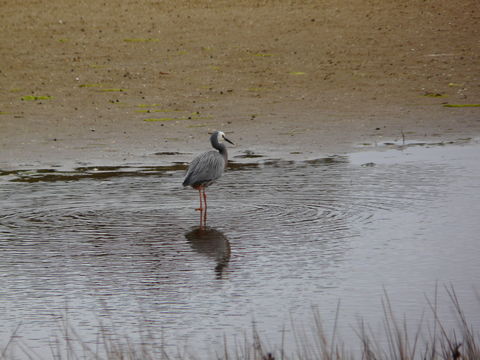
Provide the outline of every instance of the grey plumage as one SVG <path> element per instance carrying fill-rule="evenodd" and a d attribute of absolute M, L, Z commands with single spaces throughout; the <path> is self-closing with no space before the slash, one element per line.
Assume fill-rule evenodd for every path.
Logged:
<path fill-rule="evenodd" d="M 228 160 L 228 156 L 226 146 L 219 140 L 224 140 L 233 144 L 231 141 L 226 138 L 224 133 L 220 131 L 215 131 L 210 138 L 211 145 L 218 151 L 213 150 L 204 153 L 196 157 L 189 166 L 186 176 L 183 182 L 183 186 L 192 186 L 193 188 L 206 187 L 210 185 L 222 176 Z"/>
<path fill-rule="evenodd" d="M 190 186 L 199 191 L 200 206 L 196 210 L 200 210 L 200 229 L 205 229 L 207 216 L 207 198 L 205 189 L 221 177 L 228 162 L 228 156 L 226 146 L 220 141 L 224 140 L 232 144 L 234 144 L 226 138 L 224 133 L 220 131 L 215 131 L 210 138 L 211 145 L 215 150 L 206 152 L 196 157 L 189 166 L 186 176 L 183 182 L 183 186 Z"/>
<path fill-rule="evenodd" d="M 183 186 L 190 186 L 194 187 L 201 186 L 208 186 L 221 177 L 225 167 L 225 161 L 223 156 L 217 151 L 208 151 L 196 157 L 190 165 L 183 183 Z"/>

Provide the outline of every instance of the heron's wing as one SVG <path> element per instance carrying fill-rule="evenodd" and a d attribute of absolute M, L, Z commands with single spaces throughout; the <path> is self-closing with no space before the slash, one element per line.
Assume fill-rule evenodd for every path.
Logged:
<path fill-rule="evenodd" d="M 184 186 L 201 184 L 211 182 L 216 180 L 222 176 L 225 166 L 225 161 L 223 157 L 219 152 L 215 151 L 210 151 L 200 155 L 193 160 L 188 169 L 186 177 L 183 183 Z"/>

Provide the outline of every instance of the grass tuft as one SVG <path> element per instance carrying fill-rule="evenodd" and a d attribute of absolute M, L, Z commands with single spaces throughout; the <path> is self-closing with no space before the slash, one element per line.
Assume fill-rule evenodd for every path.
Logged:
<path fill-rule="evenodd" d="M 375 338 L 372 331 L 362 319 L 355 330 L 358 339 L 351 339 L 346 343 L 340 339 L 337 333 L 337 326 L 340 310 L 340 302 L 338 303 L 333 328 L 326 332 L 318 309 L 313 310 L 311 331 L 296 328 L 296 324 L 292 321 L 292 335 L 296 345 L 292 353 L 287 353 L 284 345 L 286 332 L 282 331 L 281 345 L 273 346 L 266 343 L 254 324 L 250 335 L 243 334 L 243 341 L 238 341 L 238 337 L 234 337 L 234 343 L 230 344 L 225 336 L 223 349 L 213 359 L 238 360 L 360 360 L 480 360 L 480 335 L 468 321 L 452 285 L 445 288 L 458 322 L 455 328 L 448 329 L 442 322 L 438 313 L 438 292 L 436 288 L 433 300 L 426 298 L 433 317 L 432 323 L 426 324 L 423 316 L 419 321 L 417 328 L 412 332 L 405 319 L 398 319 L 386 292 L 382 301 L 385 339 L 381 340 Z M 98 326 L 98 338 L 96 344 L 88 343 L 70 326 L 67 314 L 59 322 L 60 333 L 50 343 L 51 359 L 87 359 L 130 360 L 211 359 L 213 357 L 196 352 L 179 350 L 174 354 L 167 351 L 162 338 L 157 340 L 151 330 L 142 329 L 140 339 L 135 342 L 129 337 L 114 333 L 111 329 L 100 322 Z M 19 339 L 21 324 L 12 333 L 9 340 L 0 350 L 0 360 L 10 360 L 19 358 L 34 359 L 43 359 Z M 354 351 L 354 340 L 360 342 Z"/>

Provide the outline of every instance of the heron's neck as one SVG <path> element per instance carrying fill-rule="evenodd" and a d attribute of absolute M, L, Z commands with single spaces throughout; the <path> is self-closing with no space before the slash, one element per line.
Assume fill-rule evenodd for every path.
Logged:
<path fill-rule="evenodd" d="M 228 158 L 227 148 L 226 148 L 225 144 L 219 142 L 217 137 L 213 135 L 212 134 L 211 140 L 210 138 L 212 147 L 219 151 L 219 152 L 223 157 L 225 161 L 225 167 L 227 166 Z"/>
<path fill-rule="evenodd" d="M 224 161 L 225 159 L 225 167 L 227 167 L 228 157 L 227 146 L 226 148 L 225 144 L 220 143 L 217 141 L 212 141 L 212 146 L 216 149 L 217 149 L 220 154 L 221 156 L 222 154 Z"/>
<path fill-rule="evenodd" d="M 217 149 L 223 157 L 225 161 L 225 167 L 227 166 L 228 158 L 228 154 L 227 149 L 225 145 L 221 143 L 220 142 L 216 148 L 218 148 Z"/>

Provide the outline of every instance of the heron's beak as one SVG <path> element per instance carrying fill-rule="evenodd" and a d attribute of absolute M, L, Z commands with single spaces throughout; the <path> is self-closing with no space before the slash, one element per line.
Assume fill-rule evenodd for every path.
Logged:
<path fill-rule="evenodd" d="M 225 137 L 224 136 L 224 140 L 233 145 L 236 145 L 234 143 Z"/>

